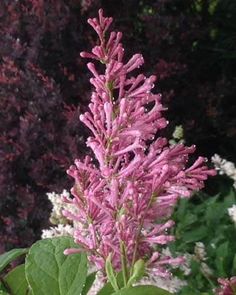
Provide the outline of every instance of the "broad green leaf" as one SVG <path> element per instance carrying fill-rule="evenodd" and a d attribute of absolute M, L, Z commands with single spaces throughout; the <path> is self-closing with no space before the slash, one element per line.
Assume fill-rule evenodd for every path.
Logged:
<path fill-rule="evenodd" d="M 22 255 L 27 253 L 28 251 L 28 249 L 13 249 L 8 252 L 4 253 L 1 255 L 0 256 L 0 272 L 10 263 L 17 258 Z"/>
<path fill-rule="evenodd" d="M 86 295 L 90 289 L 96 277 L 96 272 L 94 272 L 92 273 L 87 276 L 85 284 L 81 293 L 81 295 Z"/>
<path fill-rule="evenodd" d="M 59 238 L 46 239 L 36 242 L 30 249 L 26 259 L 25 271 L 26 273 L 26 278 L 32 290 L 34 295 L 71 295 L 80 294 L 86 281 L 87 271 L 87 258 L 84 253 L 74 254 L 66 256 L 62 252 L 67 248 L 79 248 L 70 237 L 57 237 Z"/>
<path fill-rule="evenodd" d="M 0 290 L 0 295 L 10 295 L 10 294 L 2 290 Z"/>
<path fill-rule="evenodd" d="M 112 294 L 114 295 L 150 295 L 168 295 L 172 294 L 167 291 L 159 288 L 158 288 L 154 286 L 150 286 L 146 285 L 144 286 L 140 286 L 132 287 L 124 289 L 121 290 L 115 293 Z"/>
<path fill-rule="evenodd" d="M 22 265 L 20 265 L 15 268 L 5 276 L 4 281 L 10 290 L 12 295 L 23 295 L 27 294 L 28 284 L 25 277 L 25 267 L 22 263 Z"/>

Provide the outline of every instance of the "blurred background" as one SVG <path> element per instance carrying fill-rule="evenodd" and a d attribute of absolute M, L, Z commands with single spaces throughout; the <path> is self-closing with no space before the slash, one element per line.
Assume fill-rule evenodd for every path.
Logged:
<path fill-rule="evenodd" d="M 48 227 L 51 206 L 45 193 L 53 191 L 59 193 L 71 187 L 72 183 L 65 171 L 75 158 L 83 156 L 86 152 L 85 141 L 88 133 L 79 121 L 79 115 L 86 110 L 91 91 L 86 61 L 81 59 L 79 53 L 83 50 L 90 50 L 96 43 L 96 35 L 87 23 L 87 17 L 96 17 L 98 8 L 102 7 L 106 15 L 114 17 L 114 29 L 124 32 L 123 43 L 126 50 L 127 60 L 133 53 L 142 52 L 145 60 L 144 70 L 147 75 L 154 74 L 158 77 L 157 90 L 163 94 L 163 104 L 169 108 L 166 114 L 170 123 L 164 134 L 170 138 L 177 125 L 182 125 L 186 144 L 197 144 L 197 154 L 206 156 L 210 159 L 215 153 L 235 163 L 236 159 L 236 105 L 235 101 L 236 85 L 236 1 L 232 0 L 124 0 L 0 0 L 0 252 L 16 247 L 26 247 L 40 237 L 42 228 Z M 206 191 L 215 195 L 222 187 L 218 178 L 207 185 Z M 224 178 L 225 183 L 231 181 Z"/>

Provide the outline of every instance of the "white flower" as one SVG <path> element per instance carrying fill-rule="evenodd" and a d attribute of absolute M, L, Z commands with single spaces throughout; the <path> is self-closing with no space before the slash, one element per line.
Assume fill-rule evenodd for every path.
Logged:
<path fill-rule="evenodd" d="M 54 227 L 50 227 L 50 229 L 48 229 L 42 230 L 42 233 L 41 238 L 43 239 L 47 238 L 51 238 L 61 236 L 73 236 L 74 230 L 72 226 L 70 225 L 65 225 L 59 224 L 58 226 Z"/>
<path fill-rule="evenodd" d="M 207 277 L 211 277 L 213 274 L 213 270 L 211 269 L 210 268 L 206 263 L 202 262 L 201 265 L 201 270 Z"/>
<path fill-rule="evenodd" d="M 97 295 L 98 291 L 104 286 L 104 279 L 103 279 L 104 277 L 100 271 L 99 270 L 96 274 L 96 277 L 94 282 L 93 283 L 93 284 L 88 293 L 88 295 Z"/>
<path fill-rule="evenodd" d="M 153 285 L 166 290 L 172 293 L 176 293 L 177 292 L 182 288 L 187 285 L 187 282 L 180 279 L 174 276 L 168 279 L 169 278 L 162 278 L 148 274 L 148 277 L 145 277 L 135 285 Z"/>
<path fill-rule="evenodd" d="M 200 261 L 204 261 L 206 260 L 206 256 L 207 254 L 205 249 L 205 245 L 201 242 L 196 242 L 198 243 L 195 243 L 194 251 L 196 256 Z"/>
<path fill-rule="evenodd" d="M 234 223 L 236 224 L 236 204 L 235 204 L 230 208 L 228 208 L 228 213 Z"/>
<path fill-rule="evenodd" d="M 221 158 L 219 155 L 215 154 L 212 158 L 212 161 L 214 165 L 216 170 L 218 170 L 220 175 L 224 174 L 231 178 L 234 182 L 234 186 L 236 189 L 236 168 L 234 163 Z"/>
<path fill-rule="evenodd" d="M 53 206 L 51 214 L 50 221 L 54 224 L 64 224 L 68 223 L 68 220 L 63 216 L 62 212 L 63 210 L 67 210 L 71 212 L 75 212 L 74 211 L 75 206 L 71 206 L 71 205 L 64 202 L 63 199 L 64 197 L 68 198 L 70 197 L 70 193 L 66 190 L 62 190 L 64 191 L 60 194 L 54 193 L 56 192 L 47 193 L 48 198 L 51 202 Z"/>

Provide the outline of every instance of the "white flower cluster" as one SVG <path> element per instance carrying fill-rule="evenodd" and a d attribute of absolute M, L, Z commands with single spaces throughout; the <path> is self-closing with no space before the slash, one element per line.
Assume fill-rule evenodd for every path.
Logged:
<path fill-rule="evenodd" d="M 42 232 L 42 236 L 41 234 L 42 239 L 49 238 L 51 238 L 61 236 L 73 236 L 74 230 L 72 226 L 68 224 L 64 225 L 63 224 L 59 224 L 59 225 L 55 227 L 51 227 L 48 229 L 44 229 Z"/>
<path fill-rule="evenodd" d="M 69 192 L 66 190 L 62 190 L 64 191 L 60 194 L 56 194 L 55 192 L 47 193 L 48 198 L 51 202 L 53 206 L 50 218 L 50 222 L 54 224 L 67 224 L 68 222 L 68 220 L 63 216 L 62 212 L 65 208 L 66 209 L 70 211 L 73 211 L 73 209 L 71 205 L 70 204 L 66 204 L 63 200 L 63 197 L 69 198 L 70 196 Z"/>
<path fill-rule="evenodd" d="M 74 228 L 73 229 L 73 224 L 69 224 L 69 221 L 63 216 L 62 211 L 66 209 L 71 211 L 72 212 L 74 211 L 70 204 L 63 202 L 63 197 L 69 198 L 70 196 L 69 192 L 65 190 L 60 194 L 56 194 L 55 192 L 47 193 L 48 198 L 51 202 L 53 206 L 50 218 L 51 223 L 56 225 L 55 227 L 51 227 L 47 229 L 42 230 L 42 236 L 41 234 L 42 239 L 55 237 L 62 236 L 73 236 Z"/>
<path fill-rule="evenodd" d="M 174 276 L 173 276 L 170 278 L 162 278 L 155 276 L 153 276 L 149 274 L 148 277 L 142 279 L 137 285 L 153 285 L 166 290 L 172 293 L 176 293 L 182 289 L 183 287 L 187 285 L 187 282 L 180 279 Z"/>
<path fill-rule="evenodd" d="M 236 226 L 236 204 L 235 204 L 230 208 L 228 208 L 228 213 L 232 220 L 235 224 Z"/>
<path fill-rule="evenodd" d="M 216 154 L 212 157 L 212 161 L 215 167 L 215 169 L 219 171 L 219 174 L 223 175 L 224 174 L 231 178 L 234 182 L 234 186 L 236 189 L 236 168 L 234 163 L 221 158 L 218 154 Z"/>
<path fill-rule="evenodd" d="M 193 258 L 200 262 L 200 268 L 202 273 L 207 277 L 211 277 L 213 275 L 213 271 L 212 270 L 205 261 L 207 260 L 207 255 L 206 251 L 205 246 L 202 242 L 196 242 L 195 245 L 194 249 L 194 253 Z"/>
<path fill-rule="evenodd" d="M 221 158 L 219 155 L 215 154 L 212 158 L 212 162 L 213 162 L 216 169 L 217 170 L 220 172 L 218 173 L 222 175 L 224 174 L 231 178 L 234 182 L 233 186 L 236 188 L 236 167 L 234 163 Z M 236 224 L 236 204 L 235 204 L 230 208 L 228 208 L 228 213 L 233 222 Z"/>
<path fill-rule="evenodd" d="M 195 254 L 197 259 L 201 261 L 204 261 L 208 258 L 206 256 L 207 254 L 205 249 L 205 245 L 201 242 L 197 242 L 195 243 L 194 252 Z"/>

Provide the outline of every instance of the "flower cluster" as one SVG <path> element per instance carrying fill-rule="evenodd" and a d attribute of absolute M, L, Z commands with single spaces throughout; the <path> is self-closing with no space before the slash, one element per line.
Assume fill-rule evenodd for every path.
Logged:
<path fill-rule="evenodd" d="M 41 238 L 43 239 L 56 237 L 63 236 L 73 236 L 74 232 L 73 226 L 68 224 L 58 224 L 58 225 L 54 227 L 50 227 L 49 229 L 43 229 L 42 232 Z"/>
<path fill-rule="evenodd" d="M 70 205 L 65 203 L 63 200 L 65 198 L 70 198 L 70 195 L 68 191 L 64 189 L 62 193 L 60 194 L 54 193 L 56 192 L 51 192 L 47 193 L 48 198 L 52 205 L 52 209 L 50 217 L 50 222 L 57 225 L 60 224 L 66 224 L 68 223 L 68 219 L 66 219 L 63 215 L 63 210 L 69 210 L 71 211 L 75 209 L 74 207 Z"/>
<path fill-rule="evenodd" d="M 136 261 L 141 258 L 145 260 L 147 268 L 151 269 L 156 275 L 167 276 L 168 273 L 165 266 L 171 264 L 175 265 L 181 262 L 182 258 L 165 257 L 157 250 L 159 245 L 165 245 L 175 238 L 167 233 L 174 223 L 169 218 L 173 207 L 180 196 L 189 197 L 193 191 L 201 189 L 204 181 L 210 175 L 214 175 L 216 171 L 208 169 L 205 165 L 206 159 L 200 156 L 190 167 L 186 167 L 189 157 L 195 150 L 194 146 L 186 147 L 182 144 L 177 144 L 169 147 L 166 138 L 156 138 L 157 132 L 169 123 L 162 116 L 163 107 L 161 103 L 161 95 L 152 93 L 156 76 L 147 77 L 142 74 L 130 75 L 133 71 L 137 69 L 145 62 L 141 54 L 135 54 L 129 60 L 125 62 L 123 46 L 121 42 L 122 32 L 111 32 L 107 39 L 107 31 L 112 22 L 112 18 L 104 17 L 102 10 L 99 10 L 99 18 L 89 19 L 88 23 L 92 26 L 98 35 L 100 43 L 92 49 L 92 53 L 82 52 L 81 57 L 91 58 L 102 63 L 97 67 L 91 62 L 86 65 L 93 75 L 90 81 L 94 88 L 89 106 L 90 111 L 80 116 L 81 121 L 91 130 L 92 134 L 87 140 L 87 146 L 91 148 L 95 156 L 95 161 L 87 155 L 83 161 L 75 159 L 75 164 L 69 168 L 68 174 L 74 178 L 75 184 L 71 191 L 74 198 L 64 200 L 77 208 L 77 214 L 65 209 L 64 214 L 68 219 L 76 221 L 76 227 L 74 233 L 75 242 L 81 245 L 83 249 L 89 252 L 89 259 L 100 269 L 104 269 L 105 262 L 108 256 L 111 256 L 113 267 L 118 271 L 132 269 Z M 79 249 L 69 249 L 64 252 L 69 255 Z"/>
<path fill-rule="evenodd" d="M 63 198 L 70 198 L 70 195 L 68 191 L 64 189 L 62 193 L 58 194 L 54 192 L 47 193 L 48 198 L 52 205 L 52 208 L 50 218 L 50 222 L 55 226 L 48 229 L 43 229 L 42 232 L 41 237 L 42 239 L 55 237 L 62 236 L 73 236 L 74 232 L 74 225 L 67 219 L 62 215 L 63 210 L 70 210 L 70 211 L 75 213 L 76 208 L 75 207 L 68 204 L 63 201 Z"/>
<path fill-rule="evenodd" d="M 216 294 L 219 295 L 232 295 L 236 294 L 236 277 L 233 277 L 229 279 L 218 279 L 219 284 L 220 282 L 221 287 L 217 290 Z"/>
<path fill-rule="evenodd" d="M 236 204 L 235 204 L 233 205 L 231 206 L 233 207 L 228 208 L 228 213 L 230 217 L 235 224 L 236 226 Z"/>
<path fill-rule="evenodd" d="M 218 170 L 220 175 L 226 175 L 231 178 L 234 182 L 234 186 L 236 189 L 236 168 L 234 163 L 230 161 L 225 160 L 227 159 L 222 159 L 219 155 L 215 154 L 212 158 L 212 161 L 217 171 Z"/>

